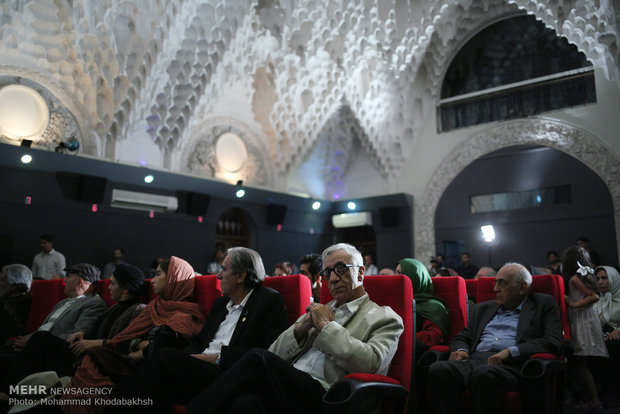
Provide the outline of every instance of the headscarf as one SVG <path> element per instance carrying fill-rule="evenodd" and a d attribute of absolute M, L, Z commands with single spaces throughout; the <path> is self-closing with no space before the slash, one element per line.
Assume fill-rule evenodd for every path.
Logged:
<path fill-rule="evenodd" d="M 615 268 L 608 266 L 600 266 L 595 269 L 595 275 L 600 270 L 605 270 L 608 277 L 609 287 L 609 291 L 601 294 L 599 301 L 595 303 L 595 308 L 601 320 L 605 323 L 609 323 L 615 326 L 620 324 L 620 317 L 618 309 L 620 309 L 620 305 L 614 305 L 614 303 L 620 303 L 620 275 Z M 616 311 L 614 315 L 614 307 Z"/>
<path fill-rule="evenodd" d="M 430 320 L 439 326 L 446 341 L 449 337 L 449 322 L 448 311 L 443 303 L 434 296 L 434 289 L 431 278 L 424 264 L 415 259 L 407 258 L 399 261 L 401 268 L 401 272 L 410 278 L 412 283 L 414 297 L 416 304 L 416 312 L 425 318 Z"/>
<path fill-rule="evenodd" d="M 204 311 L 197 303 L 187 301 L 193 296 L 195 281 L 195 275 L 192 266 L 182 259 L 172 256 L 167 274 L 167 282 L 163 294 L 150 301 L 144 310 L 132 321 L 130 325 L 108 342 L 112 344 L 139 337 L 155 326 L 167 325 L 179 334 L 190 337 L 196 336 L 202 328 L 205 321 Z"/>

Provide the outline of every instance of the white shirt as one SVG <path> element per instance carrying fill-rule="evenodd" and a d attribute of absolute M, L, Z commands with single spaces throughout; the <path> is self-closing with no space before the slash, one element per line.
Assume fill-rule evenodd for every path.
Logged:
<path fill-rule="evenodd" d="M 45 323 L 38 328 L 38 331 L 49 331 L 52 327 L 58 318 L 68 309 L 73 306 L 74 302 L 79 299 L 85 296 L 83 295 L 76 297 L 67 299 L 65 303 L 64 303 L 50 315 L 46 323 Z"/>
<path fill-rule="evenodd" d="M 41 279 L 50 280 L 55 275 L 61 274 L 59 275 L 65 276 L 65 272 L 63 270 L 66 266 L 65 258 L 64 255 L 52 249 L 49 253 L 39 252 L 33 259 L 32 267 L 33 279 L 39 278 Z"/>
<path fill-rule="evenodd" d="M 229 344 L 237 324 L 245 306 L 253 290 L 251 290 L 244 298 L 239 305 L 234 305 L 231 299 L 226 306 L 228 313 L 225 318 L 219 326 L 214 337 L 207 348 L 201 353 L 206 354 L 220 354 L 222 346 L 226 346 Z"/>
<path fill-rule="evenodd" d="M 326 382 L 324 376 L 324 363 L 326 356 L 325 354 L 313 346 L 292 365 L 296 368 L 307 373 L 320 382 L 325 386 Z M 365 296 L 346 303 L 335 309 L 333 309 L 335 318 L 328 324 L 335 323 L 342 324 L 352 313 L 356 312 Z M 332 305 L 330 302 L 330 308 Z"/>
<path fill-rule="evenodd" d="M 365 275 L 378 275 L 379 273 L 377 266 L 376 267 L 373 263 L 366 268 L 364 276 Z"/>

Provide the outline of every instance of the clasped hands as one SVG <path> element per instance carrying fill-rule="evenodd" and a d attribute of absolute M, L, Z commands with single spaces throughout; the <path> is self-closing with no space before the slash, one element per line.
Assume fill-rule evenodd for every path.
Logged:
<path fill-rule="evenodd" d="M 298 339 L 302 337 L 313 327 L 320 332 L 329 322 L 333 321 L 335 317 L 333 311 L 327 306 L 312 302 L 306 309 L 306 313 L 302 319 L 294 326 L 295 334 Z"/>
<path fill-rule="evenodd" d="M 486 362 L 490 365 L 502 365 L 511 357 L 510 352 L 507 348 L 495 354 L 490 356 Z M 449 360 L 464 361 L 469 360 L 469 352 L 462 350 L 457 350 L 450 354 Z"/>

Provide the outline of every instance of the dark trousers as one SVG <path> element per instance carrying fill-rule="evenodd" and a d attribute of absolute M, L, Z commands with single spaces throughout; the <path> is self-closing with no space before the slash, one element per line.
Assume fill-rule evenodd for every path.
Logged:
<path fill-rule="evenodd" d="M 231 367 L 216 381 L 186 406 L 188 414 L 201 413 L 227 413 L 232 414 L 267 413 L 271 414 L 286 413 L 310 413 L 315 414 L 322 411 L 322 400 L 325 390 L 322 385 L 308 374 L 295 368 L 289 363 L 270 352 L 262 349 L 255 349 L 245 354 L 238 362 Z"/>
<path fill-rule="evenodd" d="M 169 413 L 173 404 L 186 404 L 203 390 L 212 382 L 221 375 L 222 371 L 218 366 L 194 357 L 182 351 L 172 348 L 163 348 L 147 359 L 136 374 L 118 384 L 114 390 L 114 394 L 119 397 L 128 397 L 151 398 L 154 405 L 148 405 L 133 407 L 127 412 Z M 123 412 L 123 407 L 116 407 L 105 412 Z"/>
<path fill-rule="evenodd" d="M 487 365 L 487 358 L 495 353 L 489 352 L 481 352 L 473 353 L 468 361 L 441 361 L 433 363 L 429 369 L 429 385 L 431 402 L 435 413 L 454 413 L 462 411 L 461 395 L 466 389 L 470 389 L 475 413 L 501 413 L 504 403 L 505 392 L 518 389 L 520 376 L 519 370 L 515 367 L 504 365 Z"/>

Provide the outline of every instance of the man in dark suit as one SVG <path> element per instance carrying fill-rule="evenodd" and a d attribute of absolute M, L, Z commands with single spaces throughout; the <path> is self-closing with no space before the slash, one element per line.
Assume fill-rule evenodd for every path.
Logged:
<path fill-rule="evenodd" d="M 532 281 L 531 275 L 525 267 L 516 263 L 508 263 L 502 267 L 496 276 L 494 289 L 497 299 L 478 304 L 471 312 L 467 326 L 454 339 L 450 346 L 451 353 L 448 361 L 440 361 L 431 365 L 429 371 L 429 385 L 433 406 L 436 413 L 453 413 L 461 410 L 460 397 L 465 389 L 470 388 L 476 413 L 490 413 L 501 412 L 505 392 L 519 389 L 520 367 L 534 353 L 558 353 L 562 342 L 561 321 L 556 302 L 552 296 L 538 293 L 527 294 Z"/>
<path fill-rule="evenodd" d="M 138 407 L 150 413 L 154 412 L 169 413 L 172 404 L 184 404 L 194 397 L 246 352 L 253 347 L 267 348 L 289 324 L 283 299 L 279 293 L 262 285 L 265 276 L 265 272 L 261 257 L 256 251 L 241 247 L 229 249 L 222 263 L 222 270 L 218 273 L 223 296 L 214 302 L 201 333 L 189 344 L 185 351 L 168 348 L 160 350 L 147 360 L 135 376 L 120 384 L 114 391 L 117 396 L 151 398 L 155 405 Z M 131 407 L 134 413 L 137 407 Z"/>

